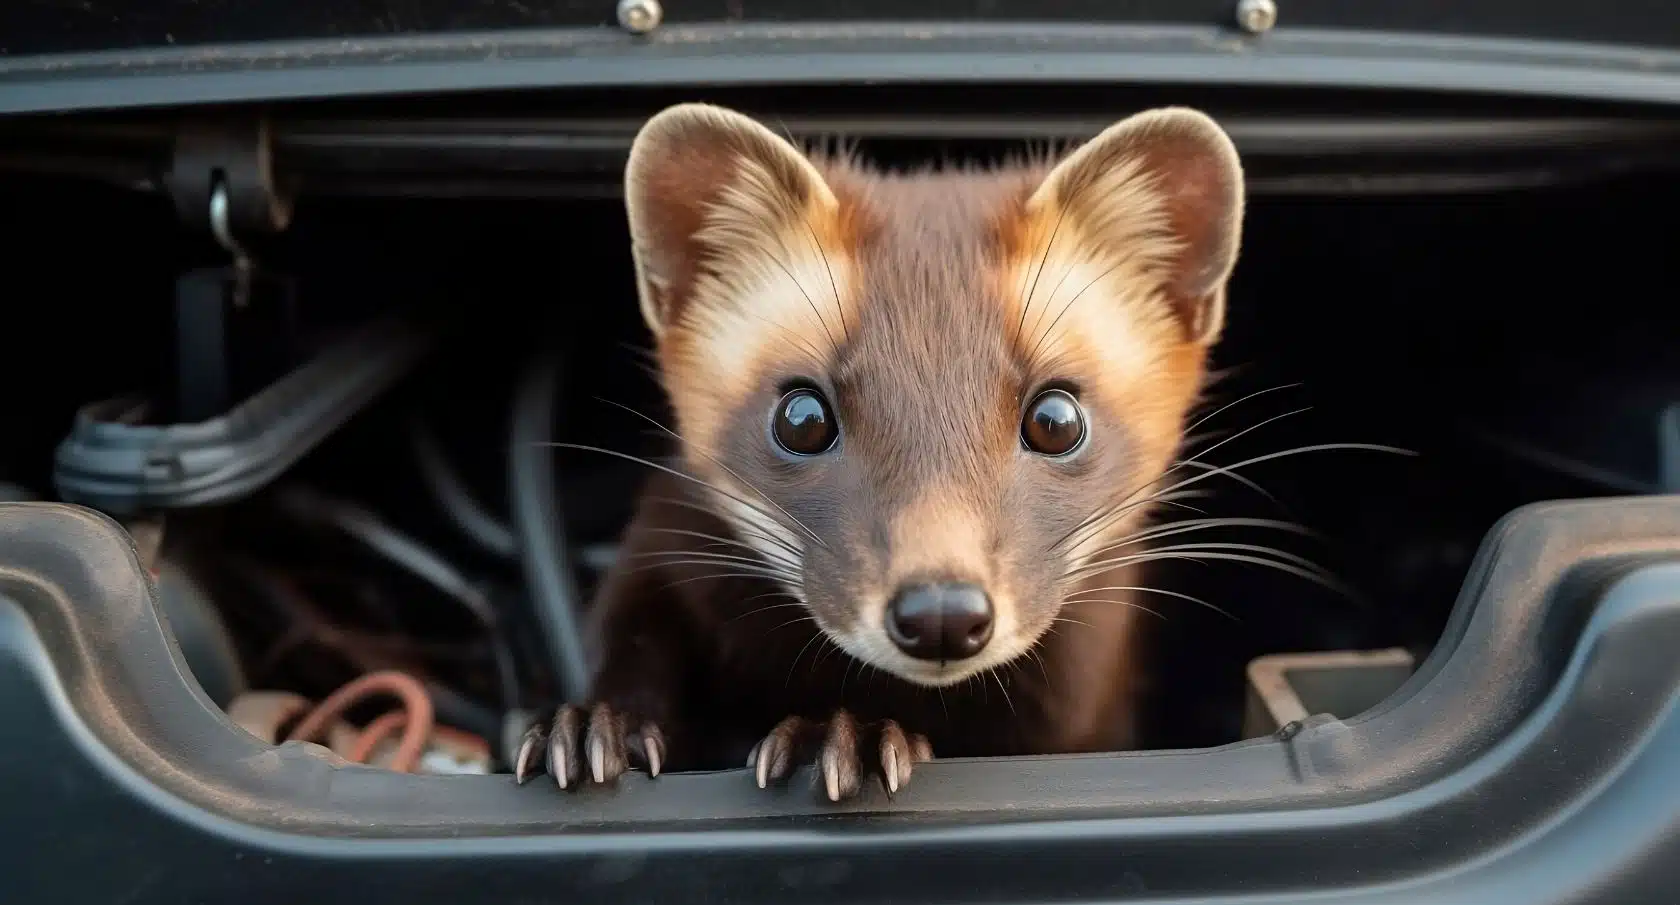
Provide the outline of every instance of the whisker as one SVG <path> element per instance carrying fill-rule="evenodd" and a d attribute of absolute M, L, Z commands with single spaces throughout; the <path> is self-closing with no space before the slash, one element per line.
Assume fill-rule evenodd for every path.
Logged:
<path fill-rule="evenodd" d="M 1205 472 L 1165 488 L 1169 492 L 1185 488 L 1206 479 L 1223 474 L 1228 474 L 1237 469 L 1291 456 L 1314 452 L 1333 451 L 1368 451 L 1383 452 L 1411 456 L 1416 456 L 1415 452 L 1395 447 L 1373 444 L 1348 443 L 1303 446 L 1250 458 L 1229 466 L 1217 466 L 1209 465 Z"/>
<path fill-rule="evenodd" d="M 1049 549 L 1053 551 L 1058 550 L 1077 534 L 1082 532 L 1095 533 L 1101 527 L 1092 527 L 1100 523 L 1111 523 L 1130 510 L 1130 507 L 1124 509 L 1108 508 L 1099 509 L 1083 519 L 1051 545 Z M 1160 503 L 1178 506 L 1205 515 L 1204 510 L 1177 503 L 1177 500 L 1207 496 L 1204 491 L 1191 491 L 1169 492 L 1164 491 L 1150 496 L 1141 502 L 1142 505 Z M 1137 493 L 1137 489 L 1128 492 L 1116 502 L 1116 506 Z M 1151 482 L 1146 482 L 1140 489 L 1149 487 Z M 1078 541 L 1083 542 L 1086 536 L 1081 536 Z"/>
<path fill-rule="evenodd" d="M 729 572 L 722 572 L 684 578 L 661 585 L 661 590 L 667 590 L 697 581 L 710 580 L 737 579 L 774 580 L 755 573 Z"/>
<path fill-rule="evenodd" d="M 774 520 L 774 515 L 751 502 L 699 478 L 661 464 L 625 453 L 591 445 L 562 442 L 548 442 L 548 446 L 603 454 L 646 466 L 678 478 L 689 481 L 718 493 Z M 795 523 L 805 530 L 815 542 L 822 546 L 826 547 L 819 538 L 795 518 Z"/>
<path fill-rule="evenodd" d="M 823 646 L 819 647 L 819 651 L 823 650 L 827 645 L 826 635 L 819 630 L 802 646 L 790 664 L 788 676 L 784 684 L 784 689 L 790 685 L 798 663 L 813 643 L 822 642 Z"/>
<path fill-rule="evenodd" d="M 807 621 L 813 621 L 810 616 L 804 616 L 786 621 L 766 631 L 761 637 L 766 639 L 771 634 L 781 629 Z"/>
<path fill-rule="evenodd" d="M 1163 477 L 1180 468 L 1187 467 L 1200 468 L 1206 473 L 1200 477 L 1207 477 L 1217 474 L 1226 475 L 1243 482 L 1270 499 L 1271 495 L 1252 482 L 1238 477 L 1235 469 L 1245 466 L 1253 462 L 1240 463 L 1234 466 L 1222 467 L 1199 462 L 1201 457 L 1246 434 L 1279 420 L 1309 410 L 1304 408 L 1272 417 L 1238 432 L 1187 459 L 1179 460 L 1173 464 L 1163 473 Z M 1177 483 L 1162 489 L 1162 492 L 1172 492 L 1196 482 L 1191 480 Z M 1150 500 L 1146 499 L 1119 511 L 1123 512 L 1140 505 L 1147 505 Z"/>
<path fill-rule="evenodd" d="M 789 577 L 772 573 L 749 570 L 740 566 L 734 566 L 734 571 L 722 571 L 705 573 L 704 577 L 721 577 L 725 576 L 774 583 L 792 583 Z M 720 569 L 730 569 L 732 564 L 710 561 L 684 561 L 648 563 L 626 570 L 626 574 L 634 575 L 661 569 L 686 566 L 709 567 Z M 675 587 L 690 579 L 683 579 L 666 586 Z M 701 576 L 690 576 L 697 579 Z"/>
<path fill-rule="evenodd" d="M 1105 602 L 1100 600 L 1087 601 L 1080 599 L 1083 594 L 1119 591 L 1152 593 L 1184 600 L 1201 605 L 1218 613 L 1235 622 L 1242 621 L 1222 608 L 1207 601 L 1185 594 L 1165 589 L 1136 586 L 1107 586 L 1082 590 L 1064 600 L 1068 603 L 1091 602 Z"/>
<path fill-rule="evenodd" d="M 749 543 L 739 540 L 687 529 L 667 528 L 651 528 L 649 532 L 692 537 L 709 540 L 719 544 L 748 551 L 767 561 L 796 570 L 801 565 L 798 560 L 781 557 L 780 555 L 772 556 Z"/>
<path fill-rule="evenodd" d="M 651 528 L 649 532 L 693 537 L 710 541 L 707 546 L 718 546 L 745 550 L 763 556 L 764 554 L 758 548 L 747 542 L 740 539 L 686 529 L 664 528 Z"/>
<path fill-rule="evenodd" d="M 1192 526 L 1229 527 L 1276 527 L 1282 531 L 1292 531 L 1311 537 L 1318 537 L 1315 533 L 1293 522 L 1284 522 L 1273 519 L 1228 519 L 1210 516 L 1205 519 L 1185 519 L 1181 521 L 1144 527 L 1116 540 L 1113 544 L 1123 544 L 1139 537 L 1150 536 L 1155 532 L 1178 533 L 1167 529 Z M 1113 510 L 1092 525 L 1088 531 L 1082 532 L 1074 546 L 1080 546 L 1128 513 L 1131 507 Z M 1160 504 L 1170 500 L 1150 498 L 1138 501 L 1143 505 Z M 1203 515 L 1208 515 L 1202 510 L 1187 506 L 1183 508 Z M 1105 547 L 1086 556 L 1094 556 L 1114 547 Z"/>
<path fill-rule="evenodd" d="M 1168 467 L 1162 478 L 1181 467 L 1201 467 L 1209 474 L 1224 474 L 1250 486 L 1264 496 L 1275 500 L 1271 495 L 1248 479 L 1236 477 L 1235 469 L 1255 463 L 1251 461 L 1223 468 L 1199 462 L 1200 458 L 1228 443 L 1279 420 L 1309 410 L 1304 408 L 1272 417 L 1235 433 L 1210 447 Z M 1123 514 L 1151 503 L 1151 499 L 1146 498 L 1131 505 L 1113 509 L 1110 514 L 1098 513 L 1094 516 L 1110 523 Z M 1159 496 L 1188 486 L 1193 480 L 1162 488 L 1155 496 Z M 1124 504 L 1139 492 L 1149 487 L 1150 483 L 1145 483 L 1127 494 L 1118 504 Z M 1076 531 L 1082 530 L 1083 524 L 1062 537 L 1052 548 L 1058 548 Z"/>
<path fill-rule="evenodd" d="M 1144 611 L 1164 620 L 1164 616 L 1146 607 L 1123 600 L 1093 600 L 1094 603 L 1109 603 L 1136 608 Z M 1094 630 L 1094 626 L 1086 622 L 1061 615 L 1052 620 L 1052 624 L 1067 623 Z"/>
<path fill-rule="evenodd" d="M 776 609 L 789 608 L 803 608 L 803 604 L 793 601 L 789 602 L 758 607 L 737 615 L 725 621 L 723 625 L 727 626 L 742 619 L 746 618 Z M 756 595 L 755 599 L 770 596 L 782 596 L 769 594 Z M 799 619 L 810 619 L 810 615 L 804 615 Z"/>
<path fill-rule="evenodd" d="M 1203 515 L 1208 515 L 1206 510 L 1173 500 L 1165 499 L 1156 499 L 1152 502 L 1159 504 L 1166 505 Z"/>
<path fill-rule="evenodd" d="M 1012 715 L 1016 715 L 1016 708 L 998 671 L 995 667 L 988 671 L 1000 689 L 1005 698 Z"/>
<path fill-rule="evenodd" d="M 1150 495 L 1129 504 L 1095 512 L 1058 541 L 1051 549 L 1058 549 L 1065 545 L 1075 547 L 1095 537 L 1132 512 L 1145 507 L 1165 503 L 1172 506 L 1174 498 L 1198 493 L 1192 490 L 1182 492 Z M 1206 511 L 1184 505 L 1184 507 L 1205 516 Z M 1162 526 L 1152 526 L 1142 530 L 1153 530 Z"/>
<path fill-rule="evenodd" d="M 1193 542 L 1155 548 L 1135 554 L 1098 561 L 1102 563 L 1116 563 L 1134 557 L 1143 557 L 1158 553 L 1194 552 L 1199 553 L 1207 551 L 1233 550 L 1257 555 L 1262 554 L 1276 557 L 1278 561 L 1291 563 L 1299 567 L 1324 571 L 1307 559 L 1295 554 L 1262 545 L 1230 542 Z"/>
<path fill-rule="evenodd" d="M 1111 598 L 1094 598 L 1081 601 L 1081 603 L 1108 604 L 1116 605 L 1139 610 L 1157 618 L 1164 622 L 1169 621 L 1167 617 L 1158 611 L 1131 601 Z M 1061 622 L 1071 622 L 1089 627 L 1088 624 L 1063 617 L 1058 617 L 1056 621 Z"/>
<path fill-rule="evenodd" d="M 1375 451 L 1415 457 L 1415 452 L 1395 447 L 1373 444 L 1341 443 L 1303 446 L 1250 458 L 1229 466 L 1218 466 L 1208 465 L 1206 471 L 1163 488 L 1161 492 L 1176 492 L 1207 479 L 1217 476 L 1230 474 L 1236 470 L 1269 461 L 1307 453 L 1329 451 Z M 1146 498 L 1130 505 L 1126 508 L 1133 508 L 1150 503 L 1152 499 Z M 1066 542 L 1067 536 L 1063 537 L 1054 547 Z M 1105 512 L 1101 517 L 1109 517 L 1111 513 Z"/>
<path fill-rule="evenodd" d="M 745 312 L 767 325 L 779 330 L 788 338 L 799 344 L 802 350 L 810 359 L 810 363 L 820 370 L 826 367 L 826 358 L 816 346 L 803 336 L 781 323 L 748 308 Z"/>
<path fill-rule="evenodd" d="M 834 301 L 836 313 L 842 328 L 842 335 L 850 342 L 849 328 L 846 321 L 843 305 L 839 295 L 836 281 L 828 258 L 808 218 L 802 221 L 811 239 L 813 247 L 817 250 L 824 265 L 830 283 Z"/>
<path fill-rule="evenodd" d="M 815 542 L 826 549 L 826 544 L 810 529 L 756 486 L 735 471 L 710 451 L 690 442 L 675 431 L 656 420 L 628 406 L 596 397 L 600 401 L 619 408 L 646 421 L 686 446 L 700 453 L 761 497 L 779 512 L 800 527 Z M 753 505 L 762 514 L 770 514 Z M 704 484 L 719 492 L 723 492 L 718 488 Z"/>
<path fill-rule="evenodd" d="M 724 521 L 744 535 L 749 535 L 769 542 L 797 558 L 803 558 L 803 551 L 781 538 L 774 536 L 748 524 L 737 524 L 728 516 L 700 503 L 675 497 L 649 496 L 646 501 L 672 505 L 690 509 Z"/>
<path fill-rule="evenodd" d="M 1267 418 L 1249 427 L 1238 431 L 1191 456 L 1182 462 L 1199 462 L 1201 458 L 1232 442 L 1246 435 L 1283 419 L 1310 411 L 1310 407 L 1304 407 Z"/>
<path fill-rule="evenodd" d="M 769 597 L 783 597 L 787 596 L 784 592 L 776 590 L 753 595 L 744 599 L 740 602 L 745 603 Z M 776 604 L 771 607 L 766 607 L 765 609 L 782 606 L 801 605 L 795 601 L 784 604 Z"/>
<path fill-rule="evenodd" d="M 716 563 L 739 563 L 785 577 L 794 574 L 788 570 L 779 569 L 771 564 L 766 564 L 761 558 L 701 551 L 651 551 L 631 554 L 625 558 L 650 560 L 659 557 L 667 557 L 659 561 L 659 564 L 668 565 L 684 564 L 700 561 Z"/>
<path fill-rule="evenodd" d="M 1246 527 L 1278 530 L 1317 539 L 1320 535 L 1296 523 L 1278 520 L 1229 517 L 1195 519 L 1167 523 L 1127 535 L 1087 555 L 1092 557 L 1136 544 L 1193 531 L 1221 528 L 1235 528 Z"/>
<path fill-rule="evenodd" d="M 1269 393 L 1302 386 L 1300 382 L 1275 386 L 1250 393 L 1211 412 L 1199 417 L 1181 432 L 1187 434 L 1208 421 L 1222 413 L 1239 405 Z"/>
<path fill-rule="evenodd" d="M 1029 647 L 1027 653 L 1032 657 L 1039 667 L 1046 686 L 1052 685 L 1042 653 L 1039 651 L 1037 642 L 1031 647 Z"/>
<path fill-rule="evenodd" d="M 836 644 L 828 644 L 823 647 L 815 658 L 811 668 L 813 672 L 821 666 L 826 660 L 831 653 L 839 653 L 844 657 L 845 651 Z"/>
<path fill-rule="evenodd" d="M 629 570 L 629 575 L 657 569 L 706 565 L 752 573 L 774 582 L 797 583 L 799 578 L 796 573 L 757 562 L 747 558 L 727 556 L 710 556 L 699 553 L 676 554 L 672 553 L 661 559 L 649 559 Z"/>
<path fill-rule="evenodd" d="M 671 558 L 645 561 L 626 570 L 626 574 L 636 574 L 659 569 L 692 565 L 697 566 L 715 566 L 732 568 L 759 576 L 783 581 L 791 576 L 781 571 L 753 560 L 742 558 L 709 557 L 696 553 L 667 553 L 650 555 L 663 555 Z"/>
<path fill-rule="evenodd" d="M 1180 450 L 1186 452 L 1198 446 L 1204 442 L 1223 437 L 1231 432 L 1232 428 L 1223 428 L 1215 430 L 1206 430 L 1194 434 L 1184 433 L 1180 442 Z"/>
<path fill-rule="evenodd" d="M 1039 352 L 1059 321 L 1083 295 L 1083 294 L 1129 261 L 1123 260 L 1112 265 L 1106 270 L 1094 278 L 1069 300 L 1045 329 L 1039 333 L 1039 337 L 1027 359 L 1030 363 L 1036 361 Z"/>
<path fill-rule="evenodd" d="M 788 266 L 778 257 L 771 255 L 770 260 L 777 264 L 789 278 L 805 299 L 822 326 L 829 340 L 837 358 L 841 355 L 840 345 L 836 340 L 827 322 L 809 294 Z M 793 254 L 783 241 L 778 239 L 778 244 L 786 255 L 791 258 Z"/>
<path fill-rule="evenodd" d="M 1278 498 L 1251 479 L 1236 472 L 1226 472 L 1225 475 L 1240 484 L 1252 490 L 1280 508 L 1285 508 Z M 1192 459 L 1176 463 L 1174 467 L 1189 467 L 1206 471 L 1212 471 L 1218 467 Z"/>
<path fill-rule="evenodd" d="M 1282 508 L 1282 502 L 1250 478 L 1239 473 L 1238 469 L 1287 455 L 1334 449 L 1359 449 L 1414 455 L 1411 451 L 1373 444 L 1327 444 L 1298 448 L 1247 460 L 1231 466 L 1218 466 L 1199 461 L 1205 456 L 1243 436 L 1281 419 L 1310 410 L 1303 408 L 1269 418 L 1226 437 L 1213 445 L 1169 466 L 1164 475 L 1181 468 L 1200 469 L 1202 474 L 1159 489 L 1151 496 L 1127 506 L 1127 501 L 1150 486 L 1150 482 L 1130 491 L 1113 506 L 1098 511 L 1087 517 L 1052 544 L 1051 549 L 1061 549 L 1071 541 L 1081 543 L 1135 509 L 1152 504 L 1161 496 L 1187 487 L 1209 477 L 1220 475 L 1240 483 Z M 1184 429 L 1185 434 L 1235 406 L 1265 394 L 1301 385 L 1296 383 L 1277 386 L 1250 393 L 1197 419 Z"/>
<path fill-rule="evenodd" d="M 621 350 L 628 353 L 646 363 L 652 364 L 657 363 L 657 353 L 651 348 L 640 344 L 621 340 L 614 344 Z"/>
<path fill-rule="evenodd" d="M 1068 207 L 1063 206 L 1053 227 L 1036 270 L 1030 269 L 1023 277 L 1022 289 L 1025 293 L 1020 320 L 1015 336 L 1015 341 L 1019 342 L 1022 337 L 1027 313 L 1030 309 L 1038 282 L 1058 234 Z M 1027 276 L 1031 276 L 1031 290 L 1027 290 Z"/>
<path fill-rule="evenodd" d="M 1356 597 L 1352 589 L 1337 581 L 1316 571 L 1261 557 L 1213 551 L 1198 552 L 1193 555 L 1177 553 L 1153 553 L 1125 558 L 1124 564 L 1135 564 L 1166 560 L 1185 560 L 1197 562 L 1211 560 L 1239 562 L 1269 568 L 1298 577 L 1349 597 Z M 1091 570 L 1090 574 L 1118 567 L 1114 565 L 1106 565 L 1101 568 Z"/>

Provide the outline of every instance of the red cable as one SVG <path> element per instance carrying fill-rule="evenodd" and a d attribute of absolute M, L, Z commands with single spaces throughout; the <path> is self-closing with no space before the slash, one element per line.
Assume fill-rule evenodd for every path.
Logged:
<path fill-rule="evenodd" d="M 405 673 L 393 670 L 367 674 L 339 688 L 318 705 L 293 728 L 286 739 L 314 742 L 348 709 L 373 694 L 384 693 L 395 696 L 401 701 L 402 710 L 384 716 L 364 729 L 349 760 L 360 762 L 375 745 L 399 725 L 403 725 L 404 733 L 389 768 L 397 772 L 411 772 L 417 766 L 434 727 L 434 707 L 422 683 Z"/>

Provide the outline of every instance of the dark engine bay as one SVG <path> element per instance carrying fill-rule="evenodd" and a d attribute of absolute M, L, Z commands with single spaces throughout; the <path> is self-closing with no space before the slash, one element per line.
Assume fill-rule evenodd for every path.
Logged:
<path fill-rule="evenodd" d="M 128 526 L 156 578 L 158 599 L 182 652 L 209 698 L 258 738 L 320 740 L 348 759 L 407 772 L 504 772 L 523 726 L 582 682 L 588 654 L 553 616 L 582 610 L 609 564 L 640 484 L 670 445 L 636 413 L 668 423 L 637 308 L 611 129 L 565 173 L 543 172 L 488 122 L 458 124 L 452 144 L 422 118 L 357 133 L 367 154 L 352 158 L 346 115 L 305 110 L 275 117 L 278 174 L 303 176 L 283 232 L 231 240 L 191 226 L 146 170 L 112 162 L 152 134 L 133 123 L 31 133 L 71 150 L 23 159 L 0 183 L 19 331 L 0 372 L 9 393 L 0 454 L 0 500 L 69 500 L 103 510 Z M 1534 500 L 1680 492 L 1680 310 L 1671 299 L 1680 270 L 1665 223 L 1680 200 L 1665 124 L 1600 116 L 1598 130 L 1638 133 L 1620 145 L 1527 148 L 1509 125 L 1502 153 L 1412 152 L 1298 151 L 1283 125 L 1231 130 L 1249 159 L 1251 201 L 1199 438 L 1211 465 L 1242 467 L 1195 504 L 1207 517 L 1289 520 L 1306 532 L 1221 528 L 1247 559 L 1172 563 L 1154 581 L 1214 606 L 1158 599 L 1142 733 L 1147 749 L 1218 747 L 1250 736 L 1250 663 L 1269 654 L 1400 650 L 1419 664 L 1440 637 L 1479 544 L 1500 517 Z M 1044 135 L 990 134 L 971 122 L 954 137 L 857 128 L 863 155 L 889 165 L 998 157 Z M 234 410 L 220 431 L 168 435 L 169 456 L 149 428 L 207 422 Z M 448 162 L 471 147 L 495 148 L 496 165 Z M 1336 444 L 1389 445 L 1412 455 L 1310 448 Z"/>

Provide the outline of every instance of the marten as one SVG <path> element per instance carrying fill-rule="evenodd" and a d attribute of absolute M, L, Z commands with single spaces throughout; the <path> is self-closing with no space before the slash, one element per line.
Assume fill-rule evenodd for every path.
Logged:
<path fill-rule="evenodd" d="M 634 138 L 623 182 L 640 306 L 673 415 L 677 456 L 655 470 L 591 610 L 600 658 L 588 702 L 561 707 L 526 733 L 513 764 L 519 783 L 546 770 L 562 788 L 615 781 L 624 772 L 749 767 L 760 788 L 814 762 L 820 792 L 840 801 L 874 776 L 893 794 L 927 758 L 1116 751 L 1136 746 L 1140 611 L 1127 600 L 1154 590 L 1139 572 L 1150 514 L 1161 502 L 1225 318 L 1226 287 L 1238 255 L 1244 204 L 1244 178 L 1233 142 L 1208 115 L 1181 107 L 1130 115 L 1064 155 L 1032 155 L 992 167 L 948 166 L 904 173 L 879 172 L 846 153 L 807 153 L 754 119 L 718 106 L 682 103 L 653 116 Z"/>

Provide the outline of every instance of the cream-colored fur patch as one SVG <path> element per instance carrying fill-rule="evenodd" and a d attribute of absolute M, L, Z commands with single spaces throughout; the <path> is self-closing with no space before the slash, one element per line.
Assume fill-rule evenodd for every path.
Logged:
<path fill-rule="evenodd" d="M 685 417 L 684 432 L 693 441 L 713 448 L 731 407 L 755 394 L 775 362 L 787 363 L 815 377 L 829 369 L 836 344 L 843 341 L 847 323 L 856 322 L 851 303 L 852 270 L 848 258 L 838 250 L 820 249 L 810 232 L 793 227 L 737 245 L 715 265 L 715 273 L 698 282 L 683 317 L 670 334 L 667 385 L 677 408 Z"/>

